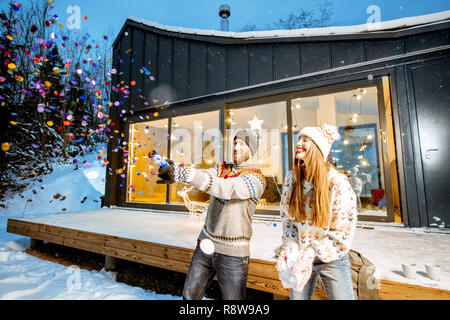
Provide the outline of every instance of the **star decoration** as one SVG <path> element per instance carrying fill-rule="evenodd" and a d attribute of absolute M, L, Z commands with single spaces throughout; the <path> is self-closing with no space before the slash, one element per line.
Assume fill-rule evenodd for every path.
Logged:
<path fill-rule="evenodd" d="M 259 120 L 255 115 L 253 119 L 250 121 L 247 122 L 250 124 L 251 129 L 258 130 L 262 130 L 261 126 L 264 121 L 265 120 Z"/>

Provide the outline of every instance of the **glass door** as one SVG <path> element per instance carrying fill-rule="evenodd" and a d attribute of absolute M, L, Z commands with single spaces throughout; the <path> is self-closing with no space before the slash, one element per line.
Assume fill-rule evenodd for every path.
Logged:
<path fill-rule="evenodd" d="M 357 197 L 358 215 L 359 220 L 388 221 L 401 222 L 400 206 L 394 138 L 388 76 L 384 77 L 374 85 L 361 86 L 357 88 L 318 95 L 299 98 L 291 100 L 293 142 L 293 148 L 298 138 L 298 134 L 303 127 L 314 126 L 320 126 L 327 124 L 337 126 L 341 138 L 333 143 L 328 159 L 329 163 L 339 171 L 347 176 Z M 283 137 L 283 147 L 287 149 L 287 139 Z M 288 163 L 287 158 L 282 161 Z"/>

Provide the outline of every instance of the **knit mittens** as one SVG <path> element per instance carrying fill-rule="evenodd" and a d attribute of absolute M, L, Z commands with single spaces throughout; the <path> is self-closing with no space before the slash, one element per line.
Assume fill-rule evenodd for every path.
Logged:
<path fill-rule="evenodd" d="M 298 292 L 302 291 L 311 276 L 314 258 L 314 250 L 310 247 L 304 250 L 299 250 L 298 246 L 288 245 L 283 247 L 278 258 L 276 266 L 279 273 L 279 278 L 281 281 L 284 288 L 291 288 Z"/>

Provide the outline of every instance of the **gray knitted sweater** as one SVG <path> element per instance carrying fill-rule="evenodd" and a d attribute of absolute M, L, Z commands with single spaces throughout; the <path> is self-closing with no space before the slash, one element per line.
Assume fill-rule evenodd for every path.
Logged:
<path fill-rule="evenodd" d="M 261 197 L 266 187 L 266 181 L 260 170 L 257 169 L 253 166 L 237 167 L 230 172 L 228 177 L 220 177 L 221 167 L 216 166 L 209 169 L 196 169 L 176 162 L 174 163 L 175 173 L 175 181 L 181 182 L 195 187 L 211 195 L 207 214 L 204 225 L 199 236 L 199 241 L 207 238 L 213 241 L 215 246 L 215 252 L 231 256 L 236 256 L 241 257 L 250 255 L 249 245 L 252 234 L 252 216 L 255 211 L 257 203 Z M 231 178 L 230 175 L 234 175 L 241 171 L 239 175 Z"/>

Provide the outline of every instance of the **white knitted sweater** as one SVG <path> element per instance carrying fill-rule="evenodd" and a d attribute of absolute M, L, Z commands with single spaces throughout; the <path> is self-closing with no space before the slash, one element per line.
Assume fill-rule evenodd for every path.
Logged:
<path fill-rule="evenodd" d="M 231 174 L 243 173 L 238 176 L 223 178 L 220 175 L 220 170 L 218 166 L 208 169 L 198 169 L 175 162 L 174 163 L 174 169 L 175 181 L 193 186 L 202 191 L 211 195 L 207 213 L 205 223 L 199 236 L 200 241 L 207 238 L 213 241 L 215 246 L 215 252 L 231 256 L 243 257 L 250 255 L 250 241 L 252 234 L 252 217 L 255 211 L 256 206 L 264 191 L 266 186 L 266 181 L 260 170 L 257 170 L 253 165 L 237 167 L 231 170 Z"/>
<path fill-rule="evenodd" d="M 290 216 L 288 210 L 290 197 L 294 181 L 293 169 L 286 176 L 280 205 L 283 230 L 282 241 L 283 239 L 283 247 L 293 242 L 298 245 L 299 250 L 314 250 L 314 256 L 318 257 L 322 262 L 328 263 L 338 259 L 347 254 L 350 249 L 356 227 L 357 218 L 356 197 L 347 177 L 333 168 L 331 168 L 329 174 L 330 190 L 332 191 L 330 204 L 331 224 L 326 228 L 319 228 L 312 226 L 310 218 L 313 202 L 312 203 L 314 193 L 313 184 L 307 181 L 303 182 L 303 193 L 305 197 L 304 209 L 307 214 L 307 220 L 303 222 L 295 222 L 293 217 Z"/>

